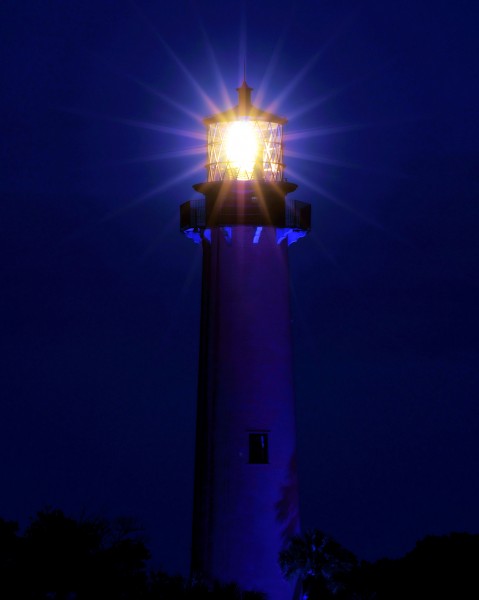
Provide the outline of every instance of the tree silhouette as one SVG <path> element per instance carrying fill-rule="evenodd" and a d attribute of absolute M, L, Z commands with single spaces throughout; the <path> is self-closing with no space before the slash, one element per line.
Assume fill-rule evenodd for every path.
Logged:
<path fill-rule="evenodd" d="M 213 600 L 266 600 L 266 596 L 264 593 L 255 591 L 243 591 L 236 583 L 226 583 L 216 582 L 209 584 L 199 579 L 186 579 L 180 576 L 171 576 L 163 572 L 159 571 L 152 574 L 150 588 L 151 596 L 151 600 L 202 600 L 206 598 Z"/>
<path fill-rule="evenodd" d="M 102 519 L 75 519 L 65 516 L 62 511 L 48 509 L 38 513 L 26 529 L 24 535 L 17 540 L 18 550 L 16 554 L 14 572 L 22 574 L 12 587 L 11 577 L 7 595 L 1 595 L 7 584 L 0 580 L 0 597 L 25 600 L 103 600 L 107 598 L 113 600 L 139 600 L 146 598 L 147 588 L 146 562 L 149 557 L 149 552 L 141 540 L 117 529 L 116 524 Z"/>
<path fill-rule="evenodd" d="M 402 600 L 406 598 L 420 598 L 471 599 L 479 597 L 479 581 L 477 577 L 477 565 L 479 561 L 479 536 L 465 533 L 452 533 L 442 536 L 428 536 L 417 542 L 414 549 L 400 559 L 381 559 L 373 563 L 364 561 L 353 571 L 348 579 L 348 594 L 343 597 L 364 600 Z"/>
<path fill-rule="evenodd" d="M 0 518 L 0 589 L 15 589 L 16 584 L 20 577 L 20 569 L 22 545 L 22 541 L 18 535 L 18 523 L 11 521 L 7 521 Z"/>
<path fill-rule="evenodd" d="M 394 560 L 382 559 L 373 564 L 363 563 L 360 570 L 356 575 L 355 588 L 362 593 L 361 597 L 382 600 L 397 600 L 409 597 L 431 598 L 436 597 L 454 599 L 459 598 L 470 599 L 479 597 L 479 581 L 477 575 L 477 566 L 479 562 L 479 535 L 464 533 L 451 533 L 443 536 L 428 536 L 417 542 L 414 549 L 401 558 Z"/>
<path fill-rule="evenodd" d="M 201 600 L 208 597 L 214 600 L 264 600 L 265 595 L 255 592 L 244 592 L 235 584 L 215 583 L 211 585 L 179 576 L 172 576 L 159 572 L 147 573 L 146 567 L 150 554 L 143 539 L 142 530 L 133 519 L 123 518 L 112 520 L 89 518 L 77 519 L 67 516 L 59 509 L 47 509 L 37 513 L 25 530 L 24 535 L 19 535 L 17 523 L 0 519 L 0 599 L 11 600 Z"/>
<path fill-rule="evenodd" d="M 318 529 L 306 531 L 303 535 L 293 536 L 288 545 L 279 555 L 279 562 L 283 575 L 289 580 L 297 578 L 301 580 L 306 597 L 327 599 L 336 597 L 346 589 L 349 576 L 358 563 L 354 554 L 343 547 L 331 537 Z"/>
<path fill-rule="evenodd" d="M 17 522 L 0 519 L 0 598 L 8 600 L 204 600 L 263 600 L 267 597 L 261 592 L 242 591 L 237 584 L 214 583 L 210 585 L 200 581 L 158 572 L 147 573 L 147 562 L 150 555 L 142 536 L 142 529 L 131 519 L 108 520 L 88 518 L 75 519 L 67 516 L 60 510 L 47 509 L 39 512 L 20 536 Z M 429 536 L 417 542 L 415 548 L 400 559 L 381 559 L 373 563 L 362 561 L 359 565 L 353 553 L 321 531 L 312 529 L 301 536 L 294 536 L 279 557 L 282 572 L 287 579 L 300 577 L 304 587 L 305 596 L 311 600 L 402 600 L 406 598 L 420 598 L 471 599 L 479 597 L 479 579 L 476 572 L 479 559 L 479 535 L 452 533 L 442 536 Z"/>

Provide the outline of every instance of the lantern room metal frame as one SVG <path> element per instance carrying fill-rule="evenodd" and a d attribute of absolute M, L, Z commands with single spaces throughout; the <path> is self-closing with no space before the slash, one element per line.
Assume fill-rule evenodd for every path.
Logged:
<path fill-rule="evenodd" d="M 204 119 L 204 123 L 207 128 L 207 147 L 208 161 L 206 165 L 207 181 L 194 185 L 194 189 L 203 194 L 205 198 L 193 200 L 180 205 L 180 227 L 182 232 L 199 244 L 204 237 L 210 238 L 209 228 L 216 226 L 227 227 L 242 225 L 273 226 L 277 228 L 278 243 L 287 236 L 289 245 L 310 232 L 311 222 L 311 207 L 309 203 L 286 199 L 286 195 L 297 190 L 297 185 L 288 181 L 284 176 L 284 143 L 283 126 L 287 123 L 287 119 L 257 108 L 251 102 L 251 89 L 244 80 L 242 86 L 237 89 L 239 101 L 237 106 Z M 226 145 L 229 129 L 239 123 L 247 123 L 257 137 L 258 155 L 250 172 L 235 168 L 227 155 Z"/>
<path fill-rule="evenodd" d="M 204 120 L 207 130 L 208 157 L 207 172 L 207 181 L 244 180 L 282 181 L 284 168 L 283 159 L 283 125 L 288 121 L 271 113 L 257 109 L 251 103 L 251 90 L 244 81 L 242 86 L 236 89 L 239 93 L 239 102 L 237 106 L 224 112 L 219 113 Z M 257 152 L 250 168 L 235 165 L 229 154 L 228 143 L 231 133 L 236 129 L 245 131 L 257 145 Z"/>

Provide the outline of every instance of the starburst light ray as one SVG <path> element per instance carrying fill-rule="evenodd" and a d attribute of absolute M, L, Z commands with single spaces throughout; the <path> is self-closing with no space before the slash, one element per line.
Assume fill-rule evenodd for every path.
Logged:
<path fill-rule="evenodd" d="M 295 140 L 331 135 L 339 133 L 343 133 L 363 129 L 373 127 L 373 124 L 357 124 L 353 125 L 335 126 L 316 128 L 290 132 L 285 133 L 285 143 Z"/>
<path fill-rule="evenodd" d="M 285 40 L 286 35 L 283 35 L 278 41 L 273 51 L 269 61 L 268 65 L 260 83 L 258 90 L 256 94 L 256 103 L 258 106 L 262 106 L 266 92 L 270 83 L 272 77 L 277 63 L 279 59 L 280 53 Z"/>
<path fill-rule="evenodd" d="M 133 81 L 139 85 L 144 89 L 155 96 L 159 98 L 166 103 L 175 108 L 179 111 L 193 119 L 195 121 L 201 124 L 203 119 L 201 115 L 195 112 L 184 105 L 178 102 L 177 102 L 167 95 L 157 90 L 153 87 L 145 83 L 140 80 L 133 77 L 130 77 Z"/>
<path fill-rule="evenodd" d="M 335 166 L 353 169 L 361 169 L 364 168 L 360 165 L 343 161 L 338 160 L 330 157 L 319 155 L 313 155 L 301 152 L 295 151 L 289 148 L 285 148 L 285 158 L 297 158 L 299 159 L 322 164 Z"/>
<path fill-rule="evenodd" d="M 201 171 L 204 167 L 204 160 L 194 166 L 171 178 L 167 181 L 147 191 L 126 204 L 114 210 L 109 212 L 99 219 L 92 225 L 76 231 L 69 235 L 66 240 L 70 240 L 82 238 L 98 227 L 118 217 L 142 204 L 151 198 L 160 194 L 184 180 L 190 178 L 193 174 Z"/>
<path fill-rule="evenodd" d="M 163 133 L 201 140 L 204 140 L 204 134 L 198 131 L 189 130 L 172 127 L 164 125 L 158 123 L 138 121 L 139 120 L 130 119 L 106 117 L 110 120 L 126 125 Z"/>
<path fill-rule="evenodd" d="M 328 199 L 334 204 L 358 218 L 362 222 L 380 231 L 389 237 L 409 247 L 411 246 L 411 242 L 397 233 L 388 229 L 382 224 L 374 219 L 356 209 L 352 206 L 340 200 L 324 188 L 314 183 L 303 177 L 296 171 L 292 170 L 294 179 L 323 197 Z"/>
<path fill-rule="evenodd" d="M 183 62 L 159 32 L 153 25 L 151 20 L 146 15 L 136 4 L 133 4 L 142 19 L 160 42 L 163 47 L 169 56 L 177 65 L 183 74 L 196 91 L 206 104 L 211 112 L 220 112 L 217 106 L 204 90 Z"/>
<path fill-rule="evenodd" d="M 205 44 L 208 55 L 214 72 L 218 87 L 219 87 L 221 96 L 225 105 L 225 108 L 229 108 L 233 106 L 233 102 L 226 85 L 221 74 L 217 59 L 217 58 L 203 24 L 200 21 L 200 28 Z"/>
<path fill-rule="evenodd" d="M 156 162 L 181 157 L 204 155 L 205 150 L 203 145 L 200 147 L 188 148 L 161 153 L 138 157 L 128 158 L 111 161 L 104 163 L 112 166 L 143 163 Z"/>
<path fill-rule="evenodd" d="M 270 104 L 267 109 L 270 112 L 277 112 L 278 108 L 281 104 L 291 93 L 306 75 L 314 65 L 321 55 L 320 50 L 311 57 L 311 58 L 303 67 L 293 78 L 285 87 L 282 91 Z"/>

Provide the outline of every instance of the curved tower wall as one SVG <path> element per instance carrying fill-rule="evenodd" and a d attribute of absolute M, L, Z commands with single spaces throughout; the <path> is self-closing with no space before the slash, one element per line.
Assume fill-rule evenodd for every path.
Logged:
<path fill-rule="evenodd" d="M 299 524 L 295 444 L 295 426 L 287 237 L 278 243 L 278 233 L 275 227 L 234 226 L 230 228 L 211 228 L 211 241 L 204 239 L 203 283 L 199 391 L 198 397 L 193 567 L 211 579 L 237 582 L 244 589 L 257 589 L 266 592 L 271 600 L 292 600 L 292 586 L 283 580 L 278 563 L 278 554 L 288 537 L 297 532 Z"/>

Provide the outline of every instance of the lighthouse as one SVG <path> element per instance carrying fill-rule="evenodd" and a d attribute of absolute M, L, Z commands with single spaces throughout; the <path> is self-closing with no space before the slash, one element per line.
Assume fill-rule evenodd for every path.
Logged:
<path fill-rule="evenodd" d="M 292 600 L 295 594 L 294 585 L 282 579 L 277 556 L 290 537 L 299 532 L 299 511 L 296 460 L 296 438 L 288 258 L 288 247 L 310 231 L 311 205 L 289 197 L 298 187 L 284 177 L 284 118 L 258 108 L 251 101 L 252 90 L 244 80 L 238 90 L 238 105 L 204 119 L 207 143 L 206 181 L 193 186 L 199 196 L 180 206 L 180 226 L 183 233 L 201 246 L 203 254 L 197 412 L 192 553 L 192 572 L 210 581 L 237 582 L 243 590 L 263 591 L 269 600 Z"/>

